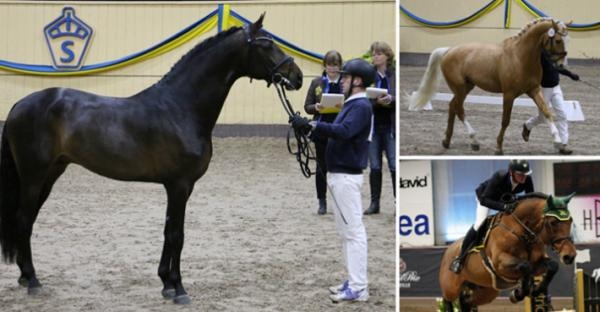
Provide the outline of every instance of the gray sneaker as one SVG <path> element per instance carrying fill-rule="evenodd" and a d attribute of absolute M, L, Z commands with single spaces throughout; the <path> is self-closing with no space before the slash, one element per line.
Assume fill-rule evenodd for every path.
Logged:
<path fill-rule="evenodd" d="M 335 303 L 344 301 L 353 302 L 364 302 L 368 301 L 369 297 L 368 288 L 361 289 L 363 290 L 354 291 L 350 288 L 346 288 L 345 290 L 336 294 L 330 295 L 330 299 Z"/>
<path fill-rule="evenodd" d="M 349 284 L 348 280 L 347 280 L 342 283 L 342 284 L 334 286 L 329 287 L 329 290 L 331 294 L 337 294 L 347 289 Z"/>

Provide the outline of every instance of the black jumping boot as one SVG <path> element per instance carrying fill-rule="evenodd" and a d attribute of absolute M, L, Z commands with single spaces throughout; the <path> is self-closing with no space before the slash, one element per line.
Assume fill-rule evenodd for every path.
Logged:
<path fill-rule="evenodd" d="M 382 174 L 381 170 L 371 170 L 369 176 L 371 195 L 371 202 L 369 208 L 363 213 L 366 215 L 374 214 L 378 214 L 380 209 L 380 200 L 382 184 Z"/>
<path fill-rule="evenodd" d="M 462 270 L 465 259 L 468 252 L 475 239 L 477 232 L 473 227 L 471 227 L 463 240 L 460 253 L 452 262 L 450 266 L 451 271 L 458 274 Z"/>
<path fill-rule="evenodd" d="M 326 214 L 327 210 L 326 205 L 326 199 L 322 198 L 323 199 L 319 199 L 319 202 L 318 215 L 322 215 Z"/>

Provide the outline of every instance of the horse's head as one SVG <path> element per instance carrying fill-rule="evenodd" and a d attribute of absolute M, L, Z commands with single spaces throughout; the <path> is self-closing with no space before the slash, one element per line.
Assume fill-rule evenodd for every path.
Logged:
<path fill-rule="evenodd" d="M 246 61 L 247 75 L 253 78 L 266 80 L 269 83 L 283 83 L 288 90 L 300 89 L 303 81 L 302 72 L 291 56 L 286 55 L 275 43 L 272 37 L 262 28 L 262 24 L 265 14 L 263 13 L 257 21 L 247 26 L 243 29 L 248 47 L 247 59 Z"/>
<path fill-rule="evenodd" d="M 575 193 L 565 197 L 557 197 L 549 196 L 543 209 L 544 217 L 544 228 L 543 230 L 548 243 L 552 246 L 553 249 L 559 253 L 561 262 L 567 264 L 571 264 L 575 258 L 576 254 L 576 250 L 571 237 L 571 232 L 572 218 L 568 209 L 568 203 L 575 194 Z"/>
<path fill-rule="evenodd" d="M 560 21 L 556 21 L 552 19 L 551 21 L 552 25 L 548 30 L 542 37 L 542 47 L 544 52 L 548 55 L 550 60 L 560 67 L 566 64 L 566 60 L 567 50 L 566 46 L 569 38 L 568 33 L 567 25 L 571 23 L 566 24 Z"/>

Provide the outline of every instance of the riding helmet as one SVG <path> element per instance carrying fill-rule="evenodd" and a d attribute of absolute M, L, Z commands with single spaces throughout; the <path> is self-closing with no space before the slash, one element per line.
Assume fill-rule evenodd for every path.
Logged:
<path fill-rule="evenodd" d="M 525 175 L 530 175 L 532 172 L 528 161 L 526 160 L 525 160 L 514 159 L 509 162 L 509 169 L 510 171 L 514 171 Z"/>
<path fill-rule="evenodd" d="M 342 70 L 339 72 L 343 75 L 345 74 L 347 75 L 356 76 L 361 78 L 363 82 L 363 87 L 367 87 L 374 83 L 376 72 L 375 67 L 364 60 L 359 58 L 354 59 L 350 60 L 344 64 Z"/>

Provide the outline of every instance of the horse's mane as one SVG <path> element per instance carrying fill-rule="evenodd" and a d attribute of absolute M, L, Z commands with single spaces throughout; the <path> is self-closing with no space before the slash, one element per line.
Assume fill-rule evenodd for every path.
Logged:
<path fill-rule="evenodd" d="M 536 25 L 542 22 L 549 21 L 554 21 L 558 24 L 560 22 L 553 19 L 554 18 L 546 17 L 542 17 L 531 21 L 524 26 L 516 35 L 509 37 L 509 39 L 517 39 L 519 38 L 526 33 L 532 28 L 532 26 Z"/>
<path fill-rule="evenodd" d="M 181 70 L 190 70 L 187 68 L 189 60 L 198 54 L 209 50 L 225 38 L 234 33 L 242 27 L 232 27 L 227 30 L 219 33 L 204 40 L 198 44 L 193 48 L 181 57 L 181 59 L 175 63 L 167 74 L 166 73 L 157 84 L 160 84 L 165 81 L 174 76 Z"/>

